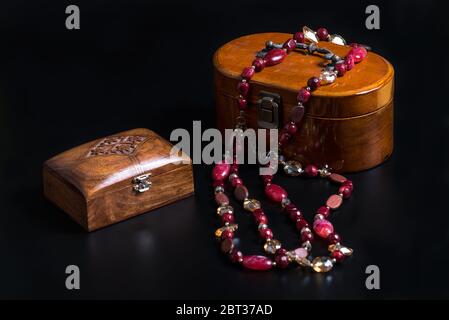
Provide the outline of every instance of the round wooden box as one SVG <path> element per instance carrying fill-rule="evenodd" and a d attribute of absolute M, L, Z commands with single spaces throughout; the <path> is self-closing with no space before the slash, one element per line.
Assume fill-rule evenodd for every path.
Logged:
<path fill-rule="evenodd" d="M 284 152 L 288 158 L 295 158 L 304 164 L 311 163 L 321 165 L 328 164 L 332 169 L 342 172 L 352 172 L 372 168 L 389 158 L 393 149 L 393 111 L 394 69 L 388 61 L 376 53 L 369 52 L 367 58 L 332 84 L 322 86 L 315 91 L 306 105 L 306 113 L 299 127 L 298 132 L 286 147 Z M 249 128 L 259 128 L 262 119 L 260 104 L 263 97 L 272 94 L 276 97 L 279 128 L 289 119 L 290 110 L 296 105 L 296 97 L 299 89 L 305 85 L 310 77 L 319 75 L 326 60 L 319 55 L 307 55 L 300 51 L 294 51 L 287 56 L 282 63 L 271 67 L 267 67 L 252 78 L 250 92 L 248 97 L 249 107 L 247 114 Z M 292 35 L 281 33 L 263 33 L 245 36 L 231 41 L 217 50 L 214 56 L 217 120 L 219 129 L 234 128 L 239 111 L 237 104 L 238 94 L 237 87 L 242 69 L 251 65 L 257 52 L 264 48 L 266 40 L 271 40 L 277 43 L 284 43 Z M 337 45 L 327 42 L 320 42 L 318 46 L 327 48 L 341 57 L 346 56 L 351 47 Z"/>

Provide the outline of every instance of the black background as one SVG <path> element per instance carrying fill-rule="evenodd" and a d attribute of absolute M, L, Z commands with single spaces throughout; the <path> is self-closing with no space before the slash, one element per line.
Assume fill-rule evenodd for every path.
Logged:
<path fill-rule="evenodd" d="M 449 25 L 442 1 L 390 1 L 386 2 L 344 1 L 209 1 L 192 3 L 168 1 L 1 1 L 0 3 L 0 130 L 1 143 L 0 298 L 272 298 L 276 299 L 355 298 L 438 298 L 449 296 L 449 222 L 447 194 L 449 190 L 448 152 L 449 114 L 447 102 Z M 193 120 L 201 120 L 204 128 L 213 127 L 215 122 L 211 57 L 220 45 L 245 34 L 270 31 L 295 32 L 304 25 L 316 28 L 323 26 L 351 41 L 366 43 L 392 62 L 396 70 L 395 119 L 395 150 L 391 159 L 381 167 L 349 176 L 355 183 L 355 194 L 332 219 L 345 242 L 355 249 L 355 256 L 328 274 L 313 274 L 293 269 L 263 273 L 246 272 L 232 265 L 218 250 L 212 235 L 218 224 L 210 190 L 210 166 L 195 166 L 196 196 L 91 234 L 85 233 L 65 215 L 43 198 L 41 172 L 42 162 L 58 153 L 92 139 L 136 127 L 149 127 L 168 139 L 172 129 L 182 127 L 191 130 Z M 301 181 L 280 177 L 280 181 L 310 219 L 314 210 L 334 189 L 326 183 Z M 297 242 L 294 229 L 275 208 L 267 204 L 272 227 L 288 248 Z M 243 250 L 260 253 L 260 247 L 249 216 L 240 212 L 237 216 Z M 81 291 L 65 290 L 65 266 L 77 264 L 81 271 Z M 365 286 L 365 267 L 371 263 L 380 267 L 382 289 L 369 291 Z M 365 29 L 365 9 L 368 4 L 378 4 L 381 15 L 381 29 L 372 31 Z M 81 11 L 81 30 L 65 29 L 65 6 L 77 4 Z M 261 199 L 260 183 L 251 167 L 242 173 L 254 195 Z"/>

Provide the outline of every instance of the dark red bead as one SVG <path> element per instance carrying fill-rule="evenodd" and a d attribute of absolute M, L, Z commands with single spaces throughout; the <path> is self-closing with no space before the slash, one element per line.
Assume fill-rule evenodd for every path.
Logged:
<path fill-rule="evenodd" d="M 221 218 L 222 218 L 222 222 L 224 223 L 228 222 L 229 223 L 233 223 L 234 221 L 234 215 L 231 213 L 227 213 L 223 214 Z"/>
<path fill-rule="evenodd" d="M 245 111 L 247 108 L 247 100 L 243 98 L 239 98 L 241 99 L 238 99 L 238 105 L 239 109 Z"/>
<path fill-rule="evenodd" d="M 309 99 L 311 95 L 310 91 L 309 91 L 305 88 L 301 88 L 298 93 L 297 97 L 297 101 L 302 103 L 306 103 Z"/>
<path fill-rule="evenodd" d="M 364 47 L 360 46 L 356 47 L 354 47 L 349 51 L 348 55 L 352 55 L 354 57 L 354 61 L 356 64 L 362 61 L 367 55 L 367 51 Z"/>
<path fill-rule="evenodd" d="M 287 254 L 287 250 L 283 248 L 281 248 L 277 250 L 276 253 L 278 255 L 285 255 Z"/>
<path fill-rule="evenodd" d="M 259 233 L 262 238 L 267 239 L 272 239 L 273 237 L 273 233 L 271 229 L 267 228 L 263 228 L 259 230 Z"/>
<path fill-rule="evenodd" d="M 268 223 L 268 219 L 266 215 L 264 213 L 261 213 L 257 214 L 253 214 L 254 218 L 258 225 L 259 224 L 266 224 Z"/>
<path fill-rule="evenodd" d="M 340 242 L 341 240 L 340 236 L 336 233 L 333 233 L 329 234 L 329 235 L 327 239 L 331 244 L 335 244 Z"/>
<path fill-rule="evenodd" d="M 294 122 L 289 122 L 291 123 L 286 124 L 284 128 L 288 133 L 288 134 L 293 135 L 295 135 L 297 131 L 297 127 Z"/>
<path fill-rule="evenodd" d="M 283 145 L 290 139 L 290 135 L 286 132 L 283 132 L 279 138 L 279 143 Z"/>
<path fill-rule="evenodd" d="M 328 217 L 330 213 L 330 209 L 329 208 L 325 206 L 321 206 L 319 209 L 318 207 L 317 214 L 320 214 L 324 216 L 324 218 L 327 218 Z"/>
<path fill-rule="evenodd" d="M 266 67 L 267 66 L 272 66 L 280 63 L 283 61 L 287 54 L 285 50 L 281 49 L 271 49 L 264 57 Z"/>
<path fill-rule="evenodd" d="M 292 122 L 299 123 L 302 119 L 304 115 L 304 110 L 305 112 L 304 106 L 300 105 L 302 106 L 297 106 L 292 109 L 290 117 Z"/>
<path fill-rule="evenodd" d="M 231 165 L 231 173 L 238 173 L 239 165 L 235 163 Z"/>
<path fill-rule="evenodd" d="M 288 211 L 288 214 L 291 220 L 295 222 L 302 217 L 302 214 L 300 210 L 296 208 L 294 209 L 292 209 Z"/>
<path fill-rule="evenodd" d="M 346 199 L 350 197 L 352 193 L 350 187 L 346 186 L 341 186 L 338 191 L 338 193 L 343 195 L 343 199 L 344 198 Z"/>
<path fill-rule="evenodd" d="M 273 176 L 271 175 L 263 175 L 262 177 L 264 184 L 266 184 L 271 183 L 271 182 L 273 178 Z"/>
<path fill-rule="evenodd" d="M 348 71 L 352 69 L 355 65 L 354 59 L 353 55 L 347 55 L 345 58 L 345 62 L 344 62 L 346 66 L 346 68 Z"/>
<path fill-rule="evenodd" d="M 235 188 L 236 187 L 239 185 L 242 185 L 243 183 L 242 179 L 238 178 L 235 178 L 230 181 L 232 186 Z"/>
<path fill-rule="evenodd" d="M 262 71 L 265 67 L 265 60 L 264 60 L 260 58 L 256 58 L 253 62 L 252 64 L 255 68 L 255 71 L 258 72 Z"/>
<path fill-rule="evenodd" d="M 291 210 L 298 208 L 292 203 L 289 204 L 284 207 L 284 209 L 287 213 L 288 212 Z"/>
<path fill-rule="evenodd" d="M 229 199 L 226 194 L 220 192 L 215 194 L 215 200 L 218 205 L 223 206 L 229 205 Z"/>
<path fill-rule="evenodd" d="M 335 69 L 337 72 L 338 77 L 343 77 L 347 70 L 346 68 L 346 64 L 344 63 L 339 63 L 335 65 Z"/>
<path fill-rule="evenodd" d="M 230 253 L 230 258 L 232 262 L 236 263 L 240 263 L 242 261 L 243 257 L 243 256 L 242 252 L 234 248 Z"/>
<path fill-rule="evenodd" d="M 320 40 L 325 41 L 328 39 L 329 34 L 327 29 L 325 28 L 319 28 L 316 33 L 316 34 Z"/>
<path fill-rule="evenodd" d="M 309 88 L 310 86 L 311 90 L 316 90 L 319 86 L 320 88 L 321 83 L 320 79 L 317 77 L 312 77 L 308 80 L 307 84 Z"/>
<path fill-rule="evenodd" d="M 336 260 L 336 262 L 342 262 L 344 260 L 345 256 L 342 252 L 338 250 L 334 250 L 331 254 L 331 258 L 332 258 Z"/>
<path fill-rule="evenodd" d="M 220 186 L 224 187 L 224 182 L 221 180 L 216 180 L 216 181 L 214 180 L 212 184 L 212 185 L 214 188 L 218 186 Z"/>
<path fill-rule="evenodd" d="M 278 185 L 274 184 L 270 184 L 265 187 L 265 193 L 268 199 L 275 202 L 280 202 L 288 196 L 287 192 L 281 187 Z"/>
<path fill-rule="evenodd" d="M 312 241 L 313 239 L 313 234 L 309 232 L 303 232 L 301 235 L 301 241 L 303 242 L 308 241 Z"/>
<path fill-rule="evenodd" d="M 305 174 L 309 177 L 316 177 L 318 174 L 318 170 L 316 166 L 312 165 L 307 165 L 305 169 L 304 170 Z"/>
<path fill-rule="evenodd" d="M 249 80 L 253 77 L 255 73 L 255 69 L 252 67 L 245 67 L 241 75 L 243 79 Z"/>
<path fill-rule="evenodd" d="M 294 35 L 294 40 L 295 38 L 296 42 L 300 43 L 304 43 L 305 39 L 304 34 L 303 32 L 296 32 Z"/>
<path fill-rule="evenodd" d="M 284 269 L 284 268 L 288 267 L 289 263 L 289 260 L 286 254 L 276 254 L 275 259 L 276 265 L 280 268 Z"/>
<path fill-rule="evenodd" d="M 296 48 L 296 42 L 293 38 L 289 39 L 283 44 L 283 48 L 287 49 L 287 52 L 290 52 Z"/>
<path fill-rule="evenodd" d="M 221 235 L 221 239 L 228 239 L 226 238 L 232 239 L 234 236 L 234 232 L 231 230 L 227 229 L 223 231 Z"/>
<path fill-rule="evenodd" d="M 244 97 L 246 97 L 248 93 L 249 89 L 249 83 L 247 82 L 239 82 L 237 88 L 240 94 Z"/>
<path fill-rule="evenodd" d="M 343 182 L 342 185 L 342 186 L 346 186 L 350 188 L 351 192 L 353 191 L 353 182 L 351 180 L 347 180 Z"/>
<path fill-rule="evenodd" d="M 213 180 L 217 181 L 221 181 L 223 180 L 229 175 L 230 171 L 230 164 L 224 163 L 217 163 L 219 164 L 215 164 L 215 165 L 212 172 L 212 176 Z"/>
<path fill-rule="evenodd" d="M 309 226 L 306 220 L 304 219 L 300 219 L 296 221 L 296 227 L 298 231 L 301 231 L 304 227 L 308 227 Z"/>

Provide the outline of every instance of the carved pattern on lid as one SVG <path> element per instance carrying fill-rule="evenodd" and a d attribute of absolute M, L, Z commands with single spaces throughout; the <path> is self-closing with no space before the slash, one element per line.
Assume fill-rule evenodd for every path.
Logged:
<path fill-rule="evenodd" d="M 144 136 L 134 135 L 128 136 L 115 136 L 107 137 L 101 140 L 87 152 L 86 158 L 97 156 L 110 155 L 132 155 L 136 150 L 139 144 L 145 141 L 148 137 Z"/>

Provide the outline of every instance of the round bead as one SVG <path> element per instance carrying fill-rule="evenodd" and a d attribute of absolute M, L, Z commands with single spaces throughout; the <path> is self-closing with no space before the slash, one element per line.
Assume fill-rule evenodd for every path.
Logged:
<path fill-rule="evenodd" d="M 341 240 L 340 236 L 336 233 L 331 233 L 330 235 L 329 233 L 327 240 L 328 238 L 328 240 L 331 244 L 335 244 L 341 242 Z"/>
<path fill-rule="evenodd" d="M 296 48 L 296 42 L 293 38 L 289 39 L 283 44 L 283 48 L 287 49 L 287 52 L 290 52 Z"/>
<path fill-rule="evenodd" d="M 297 127 L 295 123 L 293 122 L 286 124 L 284 128 L 288 133 L 288 134 L 292 135 L 296 134 L 297 130 Z"/>
<path fill-rule="evenodd" d="M 360 62 L 367 56 L 367 52 L 365 48 L 361 46 L 357 46 L 359 47 L 354 47 L 349 51 L 348 55 L 352 55 L 356 64 Z"/>
<path fill-rule="evenodd" d="M 334 250 L 331 254 L 331 258 L 332 258 L 336 260 L 336 262 L 342 262 L 344 260 L 345 256 L 342 252 L 338 250 Z"/>
<path fill-rule="evenodd" d="M 243 183 L 243 181 L 239 178 L 235 178 L 230 181 L 232 186 L 235 187 L 239 186 L 237 185 L 242 185 Z"/>
<path fill-rule="evenodd" d="M 234 221 L 234 215 L 231 213 L 227 213 L 223 214 L 221 218 L 223 223 L 227 223 L 226 222 L 230 223 L 234 223 L 235 219 Z"/>
<path fill-rule="evenodd" d="M 240 184 L 236 186 L 234 191 L 234 195 L 237 200 L 242 201 L 247 198 L 248 198 L 249 194 L 248 190 L 244 185 Z"/>
<path fill-rule="evenodd" d="M 235 163 L 231 165 L 231 173 L 238 173 L 238 171 L 239 165 Z"/>
<path fill-rule="evenodd" d="M 347 55 L 345 58 L 345 62 L 344 62 L 346 66 L 346 68 L 348 71 L 352 69 L 355 65 L 354 59 L 353 55 Z"/>
<path fill-rule="evenodd" d="M 247 109 L 248 103 L 247 105 L 247 100 L 243 98 L 239 98 L 238 100 L 238 104 L 239 110 L 245 111 Z"/>
<path fill-rule="evenodd" d="M 242 96 L 245 97 L 247 96 L 249 89 L 249 83 L 247 82 L 239 82 L 237 89 Z"/>
<path fill-rule="evenodd" d="M 346 68 L 346 64 L 344 63 L 339 63 L 335 65 L 335 69 L 337 72 L 338 77 L 343 77 L 347 70 Z"/>
<path fill-rule="evenodd" d="M 262 177 L 264 184 L 268 184 L 271 183 L 271 182 L 273 178 L 273 176 L 271 175 L 263 175 Z"/>
<path fill-rule="evenodd" d="M 230 257 L 231 261 L 235 263 L 239 263 L 242 262 L 243 258 L 243 256 L 242 252 L 234 248 L 230 253 Z"/>
<path fill-rule="evenodd" d="M 223 180 L 229 175 L 230 171 L 230 164 L 224 163 L 219 163 L 214 166 L 212 173 L 212 177 L 214 181 L 221 181 Z"/>
<path fill-rule="evenodd" d="M 262 238 L 267 239 L 271 239 L 273 238 L 273 234 L 272 230 L 268 228 L 266 228 L 259 230 L 259 233 Z"/>
<path fill-rule="evenodd" d="M 341 205 L 343 200 L 341 196 L 339 195 L 334 195 L 336 194 L 332 195 L 327 199 L 326 204 L 329 208 L 334 210 L 339 208 Z"/>
<path fill-rule="evenodd" d="M 328 38 L 329 34 L 327 29 L 325 28 L 319 28 L 316 33 L 316 34 L 321 41 L 326 41 Z"/>
<path fill-rule="evenodd" d="M 250 255 L 252 256 L 243 256 L 242 261 L 242 265 L 246 268 L 252 270 L 262 271 L 271 269 L 273 265 L 272 261 L 267 257 L 265 256 Z"/>
<path fill-rule="evenodd" d="M 301 231 L 303 228 L 308 227 L 308 224 L 306 220 L 304 219 L 298 219 L 296 222 L 296 227 L 298 231 Z"/>
<path fill-rule="evenodd" d="M 260 213 L 254 214 L 254 218 L 255 218 L 257 224 L 267 224 L 268 222 L 267 216 L 262 212 L 263 213 Z"/>
<path fill-rule="evenodd" d="M 316 90 L 319 86 L 320 88 L 321 83 L 320 79 L 317 77 L 312 77 L 308 80 L 307 84 L 309 88 L 310 86 L 311 90 Z"/>
<path fill-rule="evenodd" d="M 224 229 L 221 235 L 222 240 L 223 239 L 228 239 L 226 238 L 232 239 L 234 236 L 234 232 L 232 230 L 226 229 L 225 231 Z"/>
<path fill-rule="evenodd" d="M 302 120 L 305 111 L 304 106 L 300 105 L 298 105 L 292 109 L 290 117 L 292 122 L 298 123 Z"/>
<path fill-rule="evenodd" d="M 289 263 L 288 257 L 285 252 L 284 254 L 282 251 L 282 253 L 278 253 L 275 257 L 275 261 L 277 266 L 280 268 L 284 269 L 284 268 L 288 267 Z"/>
<path fill-rule="evenodd" d="M 313 239 L 313 234 L 309 232 L 305 232 L 301 234 L 301 241 L 303 242 L 308 241 L 312 241 Z"/>
<path fill-rule="evenodd" d="M 351 187 L 345 186 L 341 186 L 338 191 L 338 193 L 343 195 L 343 198 L 347 199 L 348 198 L 351 196 L 352 192 L 350 188 Z"/>
<path fill-rule="evenodd" d="M 309 99 L 311 95 L 310 91 L 305 88 L 301 88 L 298 93 L 297 97 L 297 101 L 302 103 L 306 103 Z"/>
<path fill-rule="evenodd" d="M 316 234 L 321 237 L 324 238 L 326 238 L 335 231 L 333 226 L 328 220 L 324 219 L 319 219 L 314 221 L 313 228 Z"/>
<path fill-rule="evenodd" d="M 305 39 L 304 34 L 303 32 L 296 32 L 294 35 L 294 40 L 295 38 L 296 42 L 300 43 L 304 43 Z"/>
<path fill-rule="evenodd" d="M 312 165 L 307 165 L 304 170 L 305 174 L 309 177 L 316 177 L 318 174 L 318 168 L 316 166 Z"/>
<path fill-rule="evenodd" d="M 253 77 L 255 73 L 255 69 L 251 67 L 245 67 L 242 72 L 241 77 L 247 80 L 249 80 Z"/>
<path fill-rule="evenodd" d="M 255 71 L 258 72 L 262 71 L 265 67 L 265 60 L 264 60 L 260 58 L 256 58 L 253 62 L 252 64 L 255 68 Z"/>
<path fill-rule="evenodd" d="M 295 222 L 299 219 L 302 218 L 302 214 L 299 209 L 295 208 L 296 209 L 292 209 L 288 211 L 288 214 L 291 220 Z"/>
<path fill-rule="evenodd" d="M 347 180 L 343 182 L 342 185 L 343 186 L 349 187 L 352 193 L 353 189 L 353 182 L 351 180 Z"/>
<path fill-rule="evenodd" d="M 268 198 L 269 199 L 275 202 L 280 202 L 288 196 L 286 191 L 281 187 L 278 185 L 274 184 L 270 184 L 265 187 L 265 193 Z"/>
<path fill-rule="evenodd" d="M 329 208 L 325 206 L 322 206 L 318 208 L 317 213 L 317 214 L 321 214 L 324 218 L 327 218 L 328 217 L 330 213 L 330 209 Z"/>

